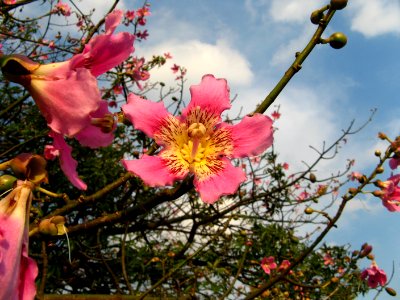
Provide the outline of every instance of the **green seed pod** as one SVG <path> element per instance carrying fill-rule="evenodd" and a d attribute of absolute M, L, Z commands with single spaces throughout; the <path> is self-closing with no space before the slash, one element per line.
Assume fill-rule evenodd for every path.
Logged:
<path fill-rule="evenodd" d="M 340 10 L 346 7 L 347 5 L 348 0 L 331 0 L 330 3 L 330 5 L 331 9 L 338 10 Z"/>
<path fill-rule="evenodd" d="M 347 36 L 340 32 L 336 32 L 329 37 L 328 41 L 330 46 L 335 49 L 339 49 L 343 48 L 346 45 L 347 41 Z"/>
<path fill-rule="evenodd" d="M 318 25 L 320 21 L 324 16 L 323 12 L 319 10 L 317 10 L 313 12 L 312 13 L 310 17 L 311 22 L 316 25 Z"/>
<path fill-rule="evenodd" d="M 0 176 L 0 193 L 4 192 L 11 189 L 12 188 L 14 184 L 17 179 L 16 177 L 9 175 L 4 175 Z"/>

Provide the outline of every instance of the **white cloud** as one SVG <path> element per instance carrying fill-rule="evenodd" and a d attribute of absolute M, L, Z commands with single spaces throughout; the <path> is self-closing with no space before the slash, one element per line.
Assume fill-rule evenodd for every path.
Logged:
<path fill-rule="evenodd" d="M 374 37 L 379 35 L 391 33 L 400 34 L 400 2 L 397 0 L 370 0 L 366 1 L 362 0 L 351 0 L 349 7 L 351 8 L 354 15 L 351 25 L 351 29 L 359 32 L 368 37 Z"/>
<path fill-rule="evenodd" d="M 291 22 L 300 23 L 309 22 L 309 18 L 311 14 L 311 12 L 322 7 L 326 1 L 319 0 L 315 1 L 308 1 L 307 4 L 303 1 L 293 0 L 273 0 L 270 8 L 269 13 L 270 17 L 275 21 L 280 22 Z"/>
<path fill-rule="evenodd" d="M 164 81 L 167 85 L 172 82 L 174 78 L 170 67 L 175 63 L 188 69 L 187 78 L 188 85 L 199 83 L 203 75 L 208 74 L 212 74 L 218 78 L 226 78 L 229 85 L 242 86 L 247 86 L 253 81 L 253 74 L 251 70 L 250 64 L 246 58 L 225 40 L 219 40 L 214 44 L 207 43 L 196 40 L 187 40 L 183 41 L 177 40 L 171 40 L 154 46 L 148 47 L 138 47 L 137 51 L 138 55 L 151 54 L 162 54 L 166 52 L 170 52 L 174 58 L 161 68 L 152 72 L 151 81 Z"/>

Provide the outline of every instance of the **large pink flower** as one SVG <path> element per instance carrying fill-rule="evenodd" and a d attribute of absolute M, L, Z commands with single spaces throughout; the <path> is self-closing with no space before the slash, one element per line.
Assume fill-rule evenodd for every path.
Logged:
<path fill-rule="evenodd" d="M 400 211 L 400 187 L 398 186 L 400 181 L 400 173 L 399 175 L 395 175 L 391 177 L 386 181 L 377 183 L 381 189 L 380 191 L 376 191 L 375 190 L 374 195 L 379 196 L 382 200 L 383 205 L 390 211 L 394 212 L 395 211 Z"/>
<path fill-rule="evenodd" d="M 273 143 L 272 119 L 259 113 L 251 117 L 245 117 L 237 126 L 221 122 L 221 113 L 230 107 L 229 91 L 226 81 L 222 79 L 216 79 L 211 75 L 205 75 L 200 84 L 191 87 L 191 101 L 180 117 L 175 117 L 168 112 L 162 103 L 156 103 L 145 100 L 133 94 L 129 95 L 128 103 L 122 107 L 125 114 L 131 121 L 137 129 L 141 130 L 156 141 L 162 148 L 161 152 L 156 156 L 143 155 L 139 160 L 123 160 L 122 163 L 127 170 L 137 175 L 149 186 L 156 186 L 171 185 L 174 181 L 185 178 L 189 173 L 194 175 L 194 185 L 202 200 L 207 203 L 214 203 L 221 196 L 235 193 L 239 186 L 247 177 L 241 168 L 231 165 L 230 159 L 260 154 Z"/>
<path fill-rule="evenodd" d="M 62 169 L 69 179 L 76 178 L 70 181 L 78 188 L 86 190 L 86 185 L 80 180 L 76 172 L 76 164 L 70 164 L 73 160 L 70 150 L 66 151 L 70 147 L 59 139 L 65 135 L 69 137 L 75 137 L 82 145 L 94 148 L 111 145 L 113 139 L 112 126 L 113 121 L 106 102 L 102 99 L 97 83 L 96 77 L 113 68 L 127 59 L 133 50 L 134 35 L 127 32 L 113 33 L 123 17 L 122 10 L 116 10 L 107 16 L 105 22 L 106 32 L 95 37 L 86 45 L 82 53 L 77 54 L 67 61 L 43 65 L 32 61 L 25 56 L 15 55 L 0 57 L 2 71 L 8 80 L 22 84 L 29 92 L 41 111 L 52 131 L 51 135 L 53 139 L 57 134 L 57 140 L 54 144 L 55 149 L 61 150 L 60 160 Z"/>
<path fill-rule="evenodd" d="M 367 279 L 368 286 L 371 288 L 376 288 L 378 285 L 383 286 L 386 284 L 387 280 L 387 276 L 384 270 L 380 269 L 375 262 L 373 262 L 370 267 L 366 269 L 361 273 L 361 277 L 363 280 Z"/>
<path fill-rule="evenodd" d="M 113 33 L 123 16 L 123 11 L 117 10 L 108 15 L 106 19 L 106 32 L 93 38 L 85 47 L 82 53 L 76 54 L 68 61 L 42 65 L 24 56 L 18 55 L 1 56 L 1 67 L 5 77 L 11 81 L 22 84 L 28 90 L 46 119 L 49 127 L 56 132 L 70 137 L 74 136 L 91 125 L 92 116 L 100 109 L 101 97 L 95 77 L 109 70 L 127 59 L 133 50 L 134 35 L 126 32 Z"/>
<path fill-rule="evenodd" d="M 0 299 L 9 299 L 32 300 L 36 292 L 35 281 L 38 271 L 36 262 L 28 256 L 29 209 L 32 196 L 32 184 L 27 182 L 19 182 L 19 185 L 4 198 L 0 202 L 0 295 Z"/>

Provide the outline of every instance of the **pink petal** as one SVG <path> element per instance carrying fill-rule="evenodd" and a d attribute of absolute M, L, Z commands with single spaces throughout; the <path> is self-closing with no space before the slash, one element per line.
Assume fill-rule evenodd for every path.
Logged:
<path fill-rule="evenodd" d="M 133 124 L 135 128 L 142 131 L 150 137 L 153 137 L 155 132 L 157 132 L 166 119 L 170 114 L 161 102 L 156 103 L 144 99 L 134 94 L 130 94 L 128 97 L 128 103 L 122 106 L 122 109 L 125 115 Z"/>
<path fill-rule="evenodd" d="M 92 148 L 92 149 L 107 146 L 111 144 L 114 138 L 113 132 L 107 133 L 102 132 L 100 128 L 93 125 L 89 125 L 78 133 L 75 137 L 80 143 L 81 145 Z M 90 117 L 97 118 L 103 118 L 106 114 L 110 114 L 108 107 L 107 101 L 101 99 L 99 109 L 95 112 L 90 115 Z"/>
<path fill-rule="evenodd" d="M 231 107 L 229 95 L 229 89 L 227 83 L 225 79 L 217 79 L 212 75 L 204 75 L 200 84 L 201 85 L 192 85 L 190 88 L 191 96 L 191 100 L 188 106 L 182 113 L 183 116 L 186 116 L 189 111 L 193 108 L 198 106 L 214 114 L 219 116 L 225 110 Z"/>
<path fill-rule="evenodd" d="M 115 30 L 115 29 L 121 22 L 123 15 L 123 11 L 121 10 L 114 10 L 114 11 L 107 15 L 106 19 L 105 20 L 106 35 L 108 35 L 112 34 Z"/>
<path fill-rule="evenodd" d="M 27 214 L 32 196 L 30 188 L 23 185 L 16 187 L 13 191 L 0 201 L 0 295 L 0 299 L 14 299 L 29 300 L 33 299 L 36 293 L 35 279 L 38 273 L 38 269 L 35 261 L 28 257 L 28 214 Z"/>
<path fill-rule="evenodd" d="M 251 117 L 245 116 L 239 124 L 233 126 L 227 125 L 231 128 L 232 139 L 234 144 L 234 148 L 233 157 L 237 158 L 256 155 L 260 154 L 273 144 L 273 131 L 272 126 L 273 122 L 270 118 L 261 114 L 256 114 Z"/>
<path fill-rule="evenodd" d="M 389 161 L 389 165 L 392 170 L 397 168 L 400 164 L 400 159 L 398 158 L 391 158 Z"/>
<path fill-rule="evenodd" d="M 97 110 L 99 106 L 99 101 L 101 98 L 96 79 L 85 69 L 79 69 L 76 71 L 70 71 L 65 74 L 61 74 L 57 77 L 53 76 L 38 76 L 32 75 L 32 79 L 27 88 L 44 116 L 49 126 L 53 131 L 70 136 L 74 135 L 90 124 L 90 120 L 89 115 Z"/>
<path fill-rule="evenodd" d="M 79 189 L 83 190 L 87 190 L 87 185 L 80 179 L 76 171 L 77 161 L 73 159 L 71 152 L 72 152 L 72 148 L 66 143 L 62 135 L 58 134 L 54 132 L 50 132 L 49 134 L 54 140 L 54 144 L 53 142 L 54 147 L 58 149 L 60 153 L 59 159 L 61 168 L 64 173 L 73 185 Z"/>
<path fill-rule="evenodd" d="M 225 195 L 229 195 L 235 193 L 242 182 L 246 180 L 246 175 L 241 168 L 234 167 L 228 159 L 223 159 L 225 162 L 225 168 L 218 173 L 211 176 L 208 179 L 199 181 L 195 176 L 194 185 L 197 191 L 198 191 L 203 202 L 211 204 L 215 203 L 221 196 Z"/>
<path fill-rule="evenodd" d="M 158 186 L 173 185 L 174 181 L 182 179 L 185 176 L 179 176 L 171 172 L 168 168 L 164 160 L 158 156 L 151 156 L 144 154 L 140 159 L 134 160 L 122 160 L 122 163 L 125 169 L 141 178 L 145 184 L 152 187 Z"/>

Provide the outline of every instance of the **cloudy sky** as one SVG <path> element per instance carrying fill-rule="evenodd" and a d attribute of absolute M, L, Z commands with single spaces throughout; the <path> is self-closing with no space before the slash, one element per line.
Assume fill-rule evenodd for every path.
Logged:
<path fill-rule="evenodd" d="M 324 141 L 328 144 L 336 139 L 353 119 L 358 126 L 369 118 L 371 109 L 378 109 L 372 121 L 362 132 L 350 137 L 336 160 L 324 162 L 317 170 L 323 174 L 330 174 L 344 167 L 347 159 L 356 159 L 355 170 L 368 173 L 376 162 L 374 155 L 376 149 L 384 150 L 384 144 L 377 139 L 377 133 L 381 131 L 394 138 L 400 131 L 399 91 L 400 87 L 400 0 L 350 0 L 347 8 L 336 13 L 323 36 L 339 31 L 347 34 L 348 44 L 343 49 L 335 50 L 326 45 L 318 45 L 305 62 L 301 70 L 274 103 L 280 106 L 281 118 L 275 123 L 278 128 L 275 145 L 282 162 L 288 162 L 293 171 L 302 166 L 302 161 L 311 162 L 315 155 L 309 146 L 320 148 Z M 137 54 L 145 57 L 170 51 L 173 58 L 166 67 L 153 73 L 151 79 L 173 83 L 170 67 L 175 63 L 188 68 L 187 86 L 199 83 L 202 75 L 210 73 L 227 79 L 233 95 L 237 95 L 233 110 L 233 116 L 242 108 L 244 113 L 252 112 L 279 80 L 294 58 L 295 52 L 302 50 L 316 28 L 309 20 L 310 13 L 326 4 L 329 0 L 242 0 L 218 1 L 212 0 L 150 1 L 152 14 L 148 19 L 147 29 L 150 35 L 147 41 L 135 45 Z M 391 285 L 400 292 L 400 240 L 397 236 L 397 228 L 400 224 L 400 213 L 390 213 L 383 207 L 378 199 L 366 196 L 353 201 L 343 216 L 338 228 L 328 236 L 327 242 L 342 244 L 351 243 L 354 249 L 359 248 L 365 241 L 373 245 L 377 263 L 390 275 L 394 261 L 395 274 Z M 83 9 L 96 6 L 96 15 L 101 16 L 108 8 L 106 1 L 84 0 L 80 4 Z M 118 7 L 125 9 L 137 9 L 143 1 L 122 0 Z M 383 293 L 381 299 L 393 299 Z M 271 114 L 276 107 L 272 106 L 267 113 Z M 362 299 L 373 299 L 371 294 Z"/>

